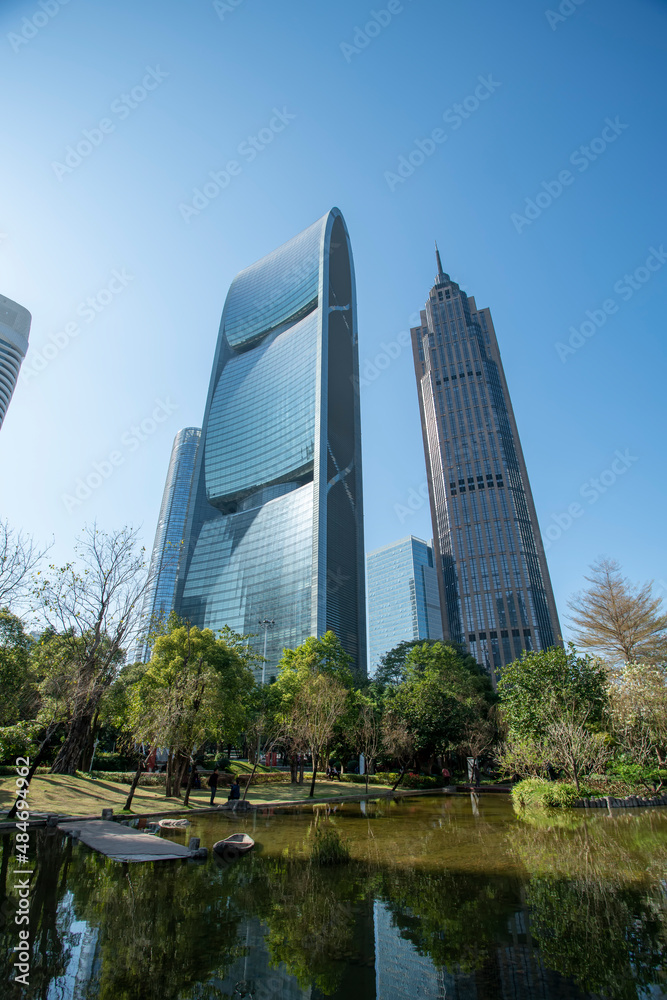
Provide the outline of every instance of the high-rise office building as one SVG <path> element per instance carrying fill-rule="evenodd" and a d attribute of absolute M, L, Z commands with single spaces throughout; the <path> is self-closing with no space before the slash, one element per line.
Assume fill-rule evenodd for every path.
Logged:
<path fill-rule="evenodd" d="M 179 566 L 184 549 L 184 541 L 196 459 L 201 435 L 201 429 L 192 427 L 180 430 L 174 440 L 158 520 L 150 563 L 149 582 L 143 609 L 144 620 L 148 624 L 152 619 L 166 616 L 174 609 Z M 147 657 L 148 649 L 145 640 L 140 640 L 133 659 L 142 661 Z"/>
<path fill-rule="evenodd" d="M 420 313 L 421 325 L 411 330 L 425 454 L 445 636 L 468 645 L 472 654 L 493 672 L 519 656 L 522 650 L 541 650 L 560 642 L 560 629 L 531 490 L 489 308 L 480 309 L 443 270 L 436 247 L 437 276 L 424 310 Z"/>
<path fill-rule="evenodd" d="M 438 584 L 432 545 L 411 535 L 399 541 L 385 546 L 367 555 L 368 631 L 369 636 L 368 657 L 369 672 L 374 672 L 382 656 L 403 641 L 443 638 L 442 620 Z"/>
<path fill-rule="evenodd" d="M 349 238 L 341 212 L 335 209 L 275 251 L 239 273 L 230 286 L 222 317 L 203 425 L 176 608 L 181 615 L 201 627 L 221 628 L 225 624 L 244 634 L 257 634 L 260 619 L 276 621 L 268 635 L 267 674 L 269 678 L 285 647 L 293 648 L 310 636 L 333 630 L 359 669 L 365 670 L 365 615 L 361 459 L 355 284 Z"/>
<path fill-rule="evenodd" d="M 8 298 L 0 296 L 0 427 L 2 425 L 8 406 L 16 385 L 21 365 L 28 348 L 28 339 L 31 322 L 31 315 L 28 310 Z"/>

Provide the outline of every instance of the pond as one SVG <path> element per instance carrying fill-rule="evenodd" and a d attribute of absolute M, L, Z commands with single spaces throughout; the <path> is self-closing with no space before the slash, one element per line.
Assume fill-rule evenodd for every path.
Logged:
<path fill-rule="evenodd" d="M 31 832 L 31 967 L 29 988 L 11 983 L 4 996 L 50 1000 L 200 1000 L 228 997 L 285 1000 L 328 997 L 349 1000 L 477 1000 L 593 997 L 614 1000 L 667 996 L 667 810 L 571 811 L 525 818 L 515 816 L 508 796 L 458 794 L 384 800 L 233 817 L 222 814 L 194 817 L 186 833 L 168 832 L 180 844 L 197 835 L 206 847 L 233 832 L 247 831 L 256 840 L 256 851 L 232 863 L 210 860 L 126 865 L 112 862 L 48 829 Z M 17 939 L 14 842 L 4 836 L 1 873 L 0 944 L 8 983 Z M 333 825 L 352 851 L 349 863 L 327 868 L 309 861 L 317 825 Z"/>

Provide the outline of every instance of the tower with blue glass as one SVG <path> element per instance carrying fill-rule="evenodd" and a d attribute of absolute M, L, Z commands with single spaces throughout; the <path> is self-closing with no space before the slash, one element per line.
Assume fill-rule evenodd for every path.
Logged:
<path fill-rule="evenodd" d="M 143 607 L 143 615 L 146 631 L 168 616 L 174 608 L 179 569 L 184 550 L 184 540 L 192 491 L 193 478 L 201 434 L 200 428 L 187 427 L 180 430 L 174 440 L 158 520 L 150 563 L 149 580 Z M 148 658 L 149 650 L 146 638 L 141 636 L 134 653 L 134 660 L 143 661 Z"/>
<path fill-rule="evenodd" d="M 365 670 L 365 609 L 357 326 L 354 276 L 349 237 L 341 212 L 334 208 L 312 226 L 236 276 L 229 289 L 219 331 L 194 478 L 193 493 L 176 600 L 177 613 L 199 626 L 219 629 L 226 625 L 243 634 L 257 634 L 260 620 L 276 621 L 268 635 L 267 676 L 271 676 L 285 648 L 294 648 L 310 636 L 333 630 L 359 670 Z"/>
<path fill-rule="evenodd" d="M 480 307 L 444 272 L 436 246 L 437 275 L 417 327 L 411 329 L 434 537 L 445 637 L 467 645 L 471 653 L 494 674 L 527 650 L 542 650 L 561 642 L 559 622 L 530 484 L 490 311 Z"/>
<path fill-rule="evenodd" d="M 369 672 L 374 672 L 383 656 L 401 642 L 422 639 L 442 639 L 443 635 L 438 583 L 432 545 L 411 535 L 397 542 L 389 544 L 368 554 L 367 561 L 368 623 L 368 656 Z"/>

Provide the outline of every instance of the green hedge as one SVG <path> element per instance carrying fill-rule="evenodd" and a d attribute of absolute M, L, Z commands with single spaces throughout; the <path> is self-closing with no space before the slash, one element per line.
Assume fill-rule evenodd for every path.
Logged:
<path fill-rule="evenodd" d="M 572 807 L 574 802 L 584 797 L 589 797 L 600 794 L 581 784 L 579 791 L 574 784 L 557 781 L 548 781 L 542 778 L 532 777 L 518 782 L 513 788 L 511 793 L 513 804 L 519 808 L 529 807 L 552 808 Z"/>

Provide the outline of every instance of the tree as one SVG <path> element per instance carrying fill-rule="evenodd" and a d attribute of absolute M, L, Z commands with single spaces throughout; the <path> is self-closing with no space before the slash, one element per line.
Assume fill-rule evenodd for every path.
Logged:
<path fill-rule="evenodd" d="M 279 676 L 269 690 L 272 709 L 278 722 L 282 727 L 293 758 L 307 749 L 312 753 L 313 767 L 310 796 L 314 795 L 317 765 L 326 755 L 339 721 L 349 706 L 349 693 L 353 685 L 351 659 L 333 632 L 329 631 L 319 638 L 311 637 L 295 650 L 285 650 L 279 666 Z"/>
<path fill-rule="evenodd" d="M 30 594 L 33 585 L 32 574 L 48 550 L 51 546 L 41 549 L 36 545 L 31 537 L 11 528 L 7 520 L 0 520 L 0 608 L 9 606 L 18 607 L 25 604 Z"/>
<path fill-rule="evenodd" d="M 540 651 L 524 652 L 521 658 L 505 666 L 498 684 L 498 692 L 501 698 L 501 714 L 507 726 L 509 736 L 516 739 L 541 738 L 550 724 L 564 714 L 585 716 L 589 725 L 601 726 L 607 706 L 607 677 L 604 663 L 590 655 L 578 656 L 573 644 L 569 644 L 567 648 L 555 647 Z"/>
<path fill-rule="evenodd" d="M 0 726 L 12 725 L 21 719 L 32 718 L 36 700 L 34 688 L 29 683 L 30 654 L 35 642 L 27 632 L 21 619 L 4 609 L 0 608 L 0 690 L 2 697 L 0 704 Z"/>
<path fill-rule="evenodd" d="M 391 694 L 387 703 L 393 712 L 403 719 L 414 740 L 416 758 L 419 763 L 433 762 L 434 758 L 456 749 L 462 741 L 467 724 L 478 718 L 486 718 L 495 699 L 489 678 L 473 657 L 446 643 L 417 644 L 408 655 L 404 682 Z"/>
<path fill-rule="evenodd" d="M 401 684 L 406 678 L 408 659 L 411 652 L 416 646 L 433 645 L 440 640 L 407 640 L 402 642 L 381 657 L 380 662 L 373 677 L 373 682 L 381 689 L 388 685 L 396 686 Z M 458 644 L 447 643 L 459 651 L 465 652 Z"/>
<path fill-rule="evenodd" d="M 609 686 L 610 711 L 614 736 L 623 750 L 634 764 L 646 766 L 654 760 L 660 768 L 667 766 L 667 670 L 664 666 L 645 663 L 628 663 L 621 666 L 614 676 Z"/>
<path fill-rule="evenodd" d="M 73 774 L 80 765 L 95 728 L 101 699 L 114 680 L 128 644 L 135 639 L 140 622 L 140 611 L 146 585 L 144 550 L 136 551 L 137 533 L 127 527 L 107 534 L 94 525 L 84 530 L 83 539 L 74 547 L 81 563 L 79 569 L 71 562 L 60 568 L 52 565 L 50 576 L 42 581 L 36 592 L 47 629 L 60 648 L 60 663 L 69 679 L 72 702 L 67 734 L 52 768 L 53 773 Z"/>
<path fill-rule="evenodd" d="M 579 774 L 600 766 L 608 758 L 607 745 L 600 731 L 604 723 L 608 702 L 606 669 L 601 661 L 591 656 L 579 656 L 571 643 L 567 648 L 555 647 L 537 652 L 525 652 L 521 658 L 506 666 L 498 684 L 498 691 L 501 697 L 501 713 L 507 729 L 507 740 L 499 755 L 500 762 L 508 772 L 524 775 L 537 775 L 544 772 L 549 762 L 565 770 L 579 788 Z"/>
<path fill-rule="evenodd" d="M 585 578 L 591 586 L 574 596 L 568 605 L 572 613 L 569 617 L 578 643 L 583 648 L 593 650 L 613 663 L 637 661 L 664 662 L 667 657 L 667 614 L 662 613 L 662 600 L 652 595 L 652 580 L 640 586 L 634 586 L 622 575 L 619 563 L 604 557 L 591 566 L 591 575 Z"/>
<path fill-rule="evenodd" d="M 409 761 L 414 757 L 415 747 L 415 741 L 404 720 L 390 710 L 385 713 L 382 720 L 381 733 L 381 744 L 386 754 L 398 763 L 400 770 L 399 777 L 393 786 L 391 791 L 394 791 L 403 778 Z"/>
<path fill-rule="evenodd" d="M 381 714 L 378 706 L 362 695 L 358 695 L 358 715 L 353 733 L 356 753 L 363 754 L 365 762 L 366 792 L 368 792 L 369 774 L 375 763 L 381 744 L 382 735 L 381 720 Z"/>
<path fill-rule="evenodd" d="M 328 748 L 334 734 L 335 726 L 347 706 L 349 692 L 339 679 L 325 673 L 314 673 L 308 677 L 296 696 L 288 726 L 288 732 L 294 732 L 297 736 L 297 741 L 309 749 L 312 760 L 312 776 L 309 797 L 313 798 L 318 764 L 326 757 Z"/>
<path fill-rule="evenodd" d="M 579 778 L 582 773 L 602 771 L 610 756 L 610 749 L 605 734 L 591 731 L 586 726 L 587 719 L 585 715 L 579 716 L 566 713 L 547 726 L 545 743 L 550 762 L 558 769 L 562 769 L 580 790 Z"/>
<path fill-rule="evenodd" d="M 254 683 L 252 673 L 236 651 L 209 629 L 201 630 L 189 624 L 176 625 L 168 634 L 156 637 L 151 660 L 133 692 L 130 715 L 133 734 L 137 741 L 168 748 L 166 794 L 180 796 L 180 788 L 188 763 L 193 764 L 195 749 L 209 738 L 221 739 L 224 733 L 237 735 L 243 725 L 245 696 Z M 194 768 L 191 766 L 185 804 L 188 800 Z"/>

